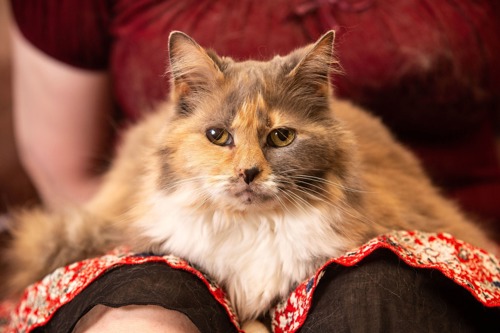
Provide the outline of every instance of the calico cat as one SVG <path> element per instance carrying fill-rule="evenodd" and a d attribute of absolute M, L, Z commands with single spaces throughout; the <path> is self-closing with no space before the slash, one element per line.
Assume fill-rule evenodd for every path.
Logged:
<path fill-rule="evenodd" d="M 491 243 L 480 229 L 466 219 L 453 203 L 444 199 L 430 182 L 415 157 L 395 140 L 379 120 L 350 103 L 333 98 L 330 77 L 336 61 L 333 55 L 334 32 L 330 31 L 313 44 L 267 61 L 235 61 L 206 50 L 185 34 L 173 31 L 169 39 L 169 55 L 172 86 L 170 99 L 129 131 L 101 190 L 89 204 L 82 208 L 48 212 L 41 209 L 21 212 L 14 217 L 15 236 L 8 254 L 12 270 L 10 288 L 17 291 L 59 266 L 88 257 L 102 254 L 119 245 L 126 244 L 138 252 L 172 253 L 194 263 L 223 286 L 242 321 L 252 320 L 263 314 L 278 299 L 287 295 L 292 287 L 312 274 L 326 261 L 360 245 L 378 235 L 394 229 L 418 229 L 424 231 L 445 231 L 479 246 L 490 247 Z"/>

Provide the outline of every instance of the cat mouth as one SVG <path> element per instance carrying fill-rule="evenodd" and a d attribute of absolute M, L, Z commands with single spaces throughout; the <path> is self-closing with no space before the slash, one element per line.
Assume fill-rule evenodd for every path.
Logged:
<path fill-rule="evenodd" d="M 238 199 L 238 201 L 245 205 L 261 204 L 270 200 L 271 196 L 267 195 L 261 191 L 254 189 L 248 187 L 235 193 L 234 197 Z"/>
<path fill-rule="evenodd" d="M 248 188 L 236 193 L 235 196 L 237 198 L 243 203 L 248 205 L 254 203 L 259 197 L 260 196 L 256 194 L 255 191 L 249 188 Z"/>

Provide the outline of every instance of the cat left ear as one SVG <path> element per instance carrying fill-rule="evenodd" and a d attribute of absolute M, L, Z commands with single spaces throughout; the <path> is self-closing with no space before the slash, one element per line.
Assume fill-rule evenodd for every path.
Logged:
<path fill-rule="evenodd" d="M 316 43 L 308 47 L 305 54 L 295 67 L 289 72 L 288 76 L 298 80 L 311 86 L 322 87 L 329 88 L 330 74 L 332 70 L 332 66 L 336 61 L 333 54 L 333 47 L 335 36 L 335 32 L 332 30 L 323 35 Z"/>
<path fill-rule="evenodd" d="M 190 37 L 182 32 L 174 31 L 169 35 L 169 52 L 170 68 L 172 84 L 172 92 L 176 100 L 179 100 L 190 95 L 207 92 L 214 88 L 218 81 L 224 78 L 224 76 L 220 68 L 214 59 L 216 55 L 210 54 Z"/>

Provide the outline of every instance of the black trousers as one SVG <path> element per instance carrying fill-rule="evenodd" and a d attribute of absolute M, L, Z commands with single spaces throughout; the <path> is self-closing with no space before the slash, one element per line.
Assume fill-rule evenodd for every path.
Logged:
<path fill-rule="evenodd" d="M 465 289 L 453 283 L 436 270 L 415 269 L 406 265 L 389 250 L 380 250 L 355 267 L 348 268 L 336 266 L 329 268 L 318 286 L 316 297 L 313 301 L 312 310 L 300 332 L 304 333 L 321 332 L 400 332 L 404 333 L 431 332 L 441 333 L 448 332 L 500 332 L 500 308 L 487 308 L 480 303 Z"/>
<path fill-rule="evenodd" d="M 496 308 L 486 308 L 467 291 L 451 282 L 437 271 L 411 268 L 402 262 L 389 250 L 379 250 L 354 267 L 330 266 L 316 290 L 311 310 L 305 323 L 299 332 L 303 333 L 318 332 L 399 332 L 407 333 L 420 332 L 500 332 L 500 310 Z M 97 304 L 117 307 L 133 304 L 137 305 L 154 304 L 186 314 L 201 332 L 219 332 L 226 333 L 237 332 L 221 305 L 214 300 L 203 283 L 191 274 L 171 268 L 162 263 L 150 263 L 145 265 L 122 266 L 109 271 L 88 287 L 72 301 L 61 308 L 46 326 L 38 328 L 35 332 L 71 332 L 78 320 Z"/>

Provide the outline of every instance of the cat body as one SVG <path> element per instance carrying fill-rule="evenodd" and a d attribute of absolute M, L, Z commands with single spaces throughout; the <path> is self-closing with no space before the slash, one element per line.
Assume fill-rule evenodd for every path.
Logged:
<path fill-rule="evenodd" d="M 475 245 L 489 247 L 491 243 L 480 229 L 466 219 L 452 203 L 444 199 L 432 185 L 414 156 L 396 141 L 378 119 L 346 101 L 339 101 L 332 97 L 329 79 L 332 62 L 333 32 L 327 33 L 314 44 L 266 62 L 249 61 L 237 62 L 206 51 L 184 34 L 174 31 L 169 40 L 172 83 L 171 98 L 129 131 L 111 168 L 102 189 L 90 203 L 83 208 L 49 212 L 34 210 L 19 213 L 14 222 L 15 236 L 8 254 L 12 264 L 11 287 L 17 291 L 55 268 L 73 261 L 104 253 L 120 245 L 130 245 L 135 251 L 177 255 L 194 264 L 224 287 L 241 320 L 252 320 L 265 313 L 276 300 L 286 296 L 295 285 L 314 273 L 324 262 L 360 245 L 375 236 L 396 229 L 448 232 Z"/>

